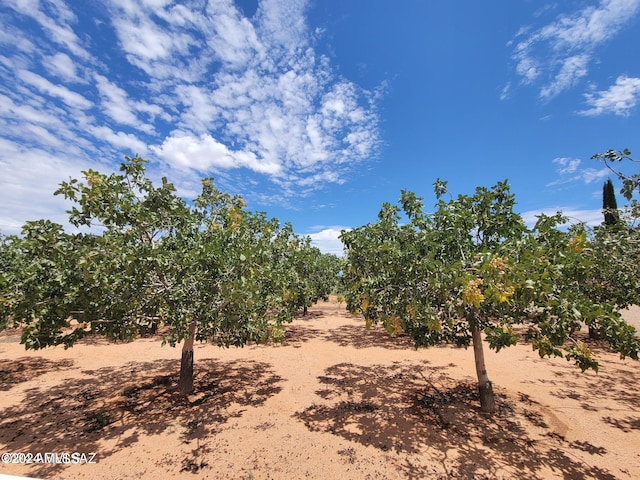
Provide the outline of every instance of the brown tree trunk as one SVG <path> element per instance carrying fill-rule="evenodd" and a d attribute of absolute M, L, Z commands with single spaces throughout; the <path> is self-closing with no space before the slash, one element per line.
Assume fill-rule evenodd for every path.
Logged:
<path fill-rule="evenodd" d="M 491 382 L 490 381 L 486 369 L 483 350 L 481 331 L 477 328 L 473 328 L 472 335 L 473 346 L 478 384 L 479 394 L 481 407 L 481 411 L 485 413 L 495 413 L 496 408 L 494 395 Z"/>
<path fill-rule="evenodd" d="M 308 313 L 308 308 L 309 307 L 305 306 L 303 308 L 303 314 L 305 317 Z"/>
<path fill-rule="evenodd" d="M 189 337 L 185 338 L 182 350 L 179 384 L 178 384 L 180 392 L 186 395 L 192 394 L 194 389 L 193 384 L 193 367 L 194 353 L 193 349 L 196 329 L 196 322 L 192 321 L 189 326 Z"/>

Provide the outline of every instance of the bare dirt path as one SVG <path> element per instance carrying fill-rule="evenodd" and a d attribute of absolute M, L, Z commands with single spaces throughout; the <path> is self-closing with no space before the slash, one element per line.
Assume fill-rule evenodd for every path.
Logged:
<path fill-rule="evenodd" d="M 285 344 L 223 350 L 209 344 L 195 347 L 196 394 L 185 400 L 174 391 L 180 356 L 179 350 L 160 346 L 159 338 L 141 339 L 129 344 L 111 344 L 99 339 L 88 340 L 66 351 L 61 348 L 27 353 L 10 332 L 0 337 L 0 451 L 30 453 L 47 452 L 96 454 L 92 464 L 0 464 L 0 473 L 45 478 L 89 478 L 112 479 L 141 478 L 335 479 L 453 478 L 528 479 L 561 478 L 640 479 L 640 364 L 596 347 L 601 363 L 600 373 L 582 373 L 563 359 L 542 360 L 526 344 L 497 353 L 486 352 L 489 375 L 499 396 L 499 413 L 491 419 L 480 414 L 475 396 L 473 351 L 446 347 L 415 351 L 405 337 L 389 338 L 383 330 L 365 330 L 361 320 L 344 312 L 344 306 L 329 301 L 311 308 L 309 314 L 288 326 Z M 638 309 L 627 313 L 638 324 Z"/>

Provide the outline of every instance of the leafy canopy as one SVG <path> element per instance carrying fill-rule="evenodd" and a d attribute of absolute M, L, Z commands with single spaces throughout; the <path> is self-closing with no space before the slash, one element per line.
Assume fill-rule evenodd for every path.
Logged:
<path fill-rule="evenodd" d="M 145 175 L 145 159 L 126 157 L 118 174 L 107 175 L 92 170 L 84 171 L 84 183 L 74 178 L 62 183 L 56 192 L 75 203 L 68 214 L 71 225 L 98 228 L 100 233 L 66 233 L 61 226 L 46 220 L 25 223 L 21 237 L 3 237 L 1 241 L 0 302 L 1 327 L 25 324 L 22 341 L 29 350 L 61 344 L 67 347 L 90 332 L 122 340 L 133 339 L 142 327 L 152 322 L 167 325 L 164 341 L 173 345 L 190 336 L 189 327 L 195 320 L 197 340 L 213 339 L 221 346 L 242 345 L 247 342 L 282 338 L 282 322 L 291 320 L 300 304 L 300 295 L 306 303 L 322 293 L 300 294 L 300 277 L 296 267 L 317 261 L 317 252 L 292 232 L 291 226 L 246 210 L 243 198 L 219 192 L 211 179 L 202 179 L 202 192 L 190 205 L 176 194 L 176 188 L 164 178 L 157 187 Z"/>
<path fill-rule="evenodd" d="M 592 277 L 595 252 L 587 255 L 588 239 L 582 226 L 564 231 L 559 228 L 565 221 L 561 214 L 551 216 L 541 215 L 533 229 L 528 229 L 519 215 L 514 212 L 515 198 L 505 180 L 490 188 L 478 187 L 473 195 L 463 195 L 445 200 L 448 193 L 446 182 L 439 180 L 433 185 L 437 201 L 433 214 L 423 212 L 423 201 L 412 192 L 402 191 L 399 205 L 383 204 L 377 221 L 341 234 L 347 252 L 346 280 L 348 285 L 347 306 L 352 312 L 363 314 L 368 327 L 381 322 L 391 335 L 406 331 L 419 347 L 449 342 L 464 347 L 470 345 L 474 328 L 485 332 L 490 348 L 497 350 L 514 344 L 521 338 L 531 343 L 541 356 L 562 356 L 574 361 L 582 370 L 599 367 L 597 362 L 585 344 L 574 337 L 584 324 L 591 325 L 601 333 L 622 356 L 637 357 L 640 346 L 634 330 L 621 319 L 614 302 L 584 287 L 584 280 Z"/>

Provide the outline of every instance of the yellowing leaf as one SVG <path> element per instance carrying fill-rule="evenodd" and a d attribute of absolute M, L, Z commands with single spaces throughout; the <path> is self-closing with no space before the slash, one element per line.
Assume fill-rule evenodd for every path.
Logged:
<path fill-rule="evenodd" d="M 585 247 L 586 243 L 586 234 L 582 233 L 574 236 L 569 242 L 569 247 L 578 254 L 582 253 Z"/>
<path fill-rule="evenodd" d="M 363 312 L 367 310 L 369 306 L 369 299 L 367 296 L 363 296 L 361 299 L 361 308 Z"/>
<path fill-rule="evenodd" d="M 483 279 L 475 279 L 468 282 L 463 293 L 462 299 L 464 304 L 468 305 L 472 305 L 478 308 L 485 297 L 481 292 L 480 287 L 483 283 Z"/>
<path fill-rule="evenodd" d="M 429 320 L 427 324 L 428 329 L 433 332 L 441 332 L 442 330 L 442 325 L 440 320 L 438 316 L 434 315 L 432 315 Z"/>
<path fill-rule="evenodd" d="M 508 302 L 509 298 L 513 295 L 515 291 L 513 287 L 514 286 L 505 286 L 502 284 L 498 284 L 497 286 L 499 294 L 499 303 L 503 303 Z"/>
<path fill-rule="evenodd" d="M 403 333 L 403 329 L 401 319 L 395 315 L 392 315 L 391 319 L 391 323 L 393 330 L 393 334 Z"/>

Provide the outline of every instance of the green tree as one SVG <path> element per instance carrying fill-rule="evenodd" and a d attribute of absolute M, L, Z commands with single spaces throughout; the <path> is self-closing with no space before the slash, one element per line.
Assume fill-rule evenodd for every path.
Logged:
<path fill-rule="evenodd" d="M 295 316 L 296 305 L 284 297 L 295 274 L 290 260 L 299 241 L 288 224 L 281 228 L 278 221 L 246 210 L 242 198 L 217 191 L 211 179 L 202 180 L 202 192 L 192 204 L 187 204 L 166 179 L 156 188 L 145 175 L 145 159 L 127 157 L 118 174 L 105 175 L 92 170 L 83 172 L 86 184 L 74 179 L 62 183 L 57 193 L 75 202 L 68 216 L 72 225 L 100 228 L 101 234 L 66 234 L 60 226 L 45 220 L 25 224 L 21 237 L 5 238 L 1 248 L 11 261 L 3 261 L 0 279 L 3 326 L 25 324 L 21 340 L 29 350 L 62 344 L 67 348 L 88 333 L 103 334 L 113 339 L 130 340 L 149 322 L 158 322 L 169 327 L 162 340 L 173 346 L 183 341 L 179 386 L 183 393 L 193 392 L 193 342 L 213 339 L 219 346 L 242 346 L 248 342 L 283 338 L 282 322 L 289 321 Z"/>
<path fill-rule="evenodd" d="M 640 190 L 640 175 L 622 173 L 622 163 L 637 163 L 631 157 L 631 152 L 626 149 L 622 151 L 611 150 L 591 157 L 602 161 L 623 183 L 620 192 L 628 202 L 619 213 L 612 182 L 608 179 L 603 191 L 603 204 L 605 219 L 604 226 L 595 228 L 589 232 L 589 243 L 586 252 L 591 270 L 582 286 L 592 297 L 600 300 L 613 302 L 618 308 L 625 308 L 631 305 L 640 304 L 640 275 L 637 266 L 640 255 L 640 232 L 637 222 L 640 211 L 634 193 Z M 590 328 L 590 334 L 595 336 L 595 332 Z"/>
<path fill-rule="evenodd" d="M 603 162 L 610 171 L 615 174 L 618 179 L 622 181 L 622 187 L 620 192 L 629 203 L 630 216 L 634 219 L 640 218 L 640 205 L 637 200 L 633 198 L 634 192 L 640 192 L 640 173 L 634 173 L 630 174 L 624 173 L 618 165 L 624 162 L 637 163 L 639 162 L 631 157 L 631 152 L 627 149 L 620 151 L 611 149 L 605 152 L 593 155 L 592 158 Z"/>
<path fill-rule="evenodd" d="M 614 190 L 613 182 L 609 179 L 603 184 L 603 205 L 604 223 L 608 226 L 616 226 L 620 221 L 618 212 L 618 208 Z"/>
<path fill-rule="evenodd" d="M 485 367 L 482 337 L 483 332 L 490 348 L 497 350 L 515 344 L 520 337 L 531 343 L 541 356 L 562 356 L 574 361 L 582 370 L 599 367 L 597 362 L 585 344 L 573 337 L 583 324 L 594 325 L 620 354 L 636 358 L 640 346 L 633 329 L 621 320 L 613 305 L 592 300 L 583 289 L 577 288 L 585 269 L 584 251 L 586 240 L 579 232 L 566 232 L 556 228 L 564 221 L 560 214 L 551 217 L 542 215 L 533 229 L 527 229 L 520 216 L 514 212 L 515 198 L 506 182 L 500 182 L 490 189 L 478 187 L 474 195 L 461 195 L 446 202 L 442 197 L 447 193 L 446 182 L 438 180 L 433 186 L 438 200 L 434 214 L 424 214 L 422 200 L 411 192 L 402 191 L 400 206 L 384 203 L 376 222 L 341 234 L 347 253 L 346 279 L 348 286 L 347 309 L 364 316 L 367 327 L 379 322 L 393 335 L 404 331 L 420 346 L 450 343 L 465 347 L 473 345 L 481 409 L 489 413 L 496 411 L 493 390 Z M 516 333 L 515 325 L 522 325 L 523 335 Z"/>
<path fill-rule="evenodd" d="M 640 304 L 640 273 L 638 269 L 638 258 L 640 258 L 640 233 L 637 228 L 617 228 L 613 229 L 605 225 L 589 229 L 584 226 L 580 226 L 582 236 L 586 239 L 584 253 L 584 281 L 579 285 L 589 297 L 599 302 L 609 302 L 621 309 L 634 305 Z"/>
<path fill-rule="evenodd" d="M 296 257 L 294 261 L 297 275 L 297 280 L 295 284 L 295 295 L 298 306 L 303 308 L 303 314 L 306 315 L 308 308 L 321 299 L 326 301 L 329 295 L 335 289 L 340 268 L 339 259 L 334 255 L 328 254 L 324 254 L 316 247 L 311 246 L 309 237 L 307 237 L 296 252 Z"/>

